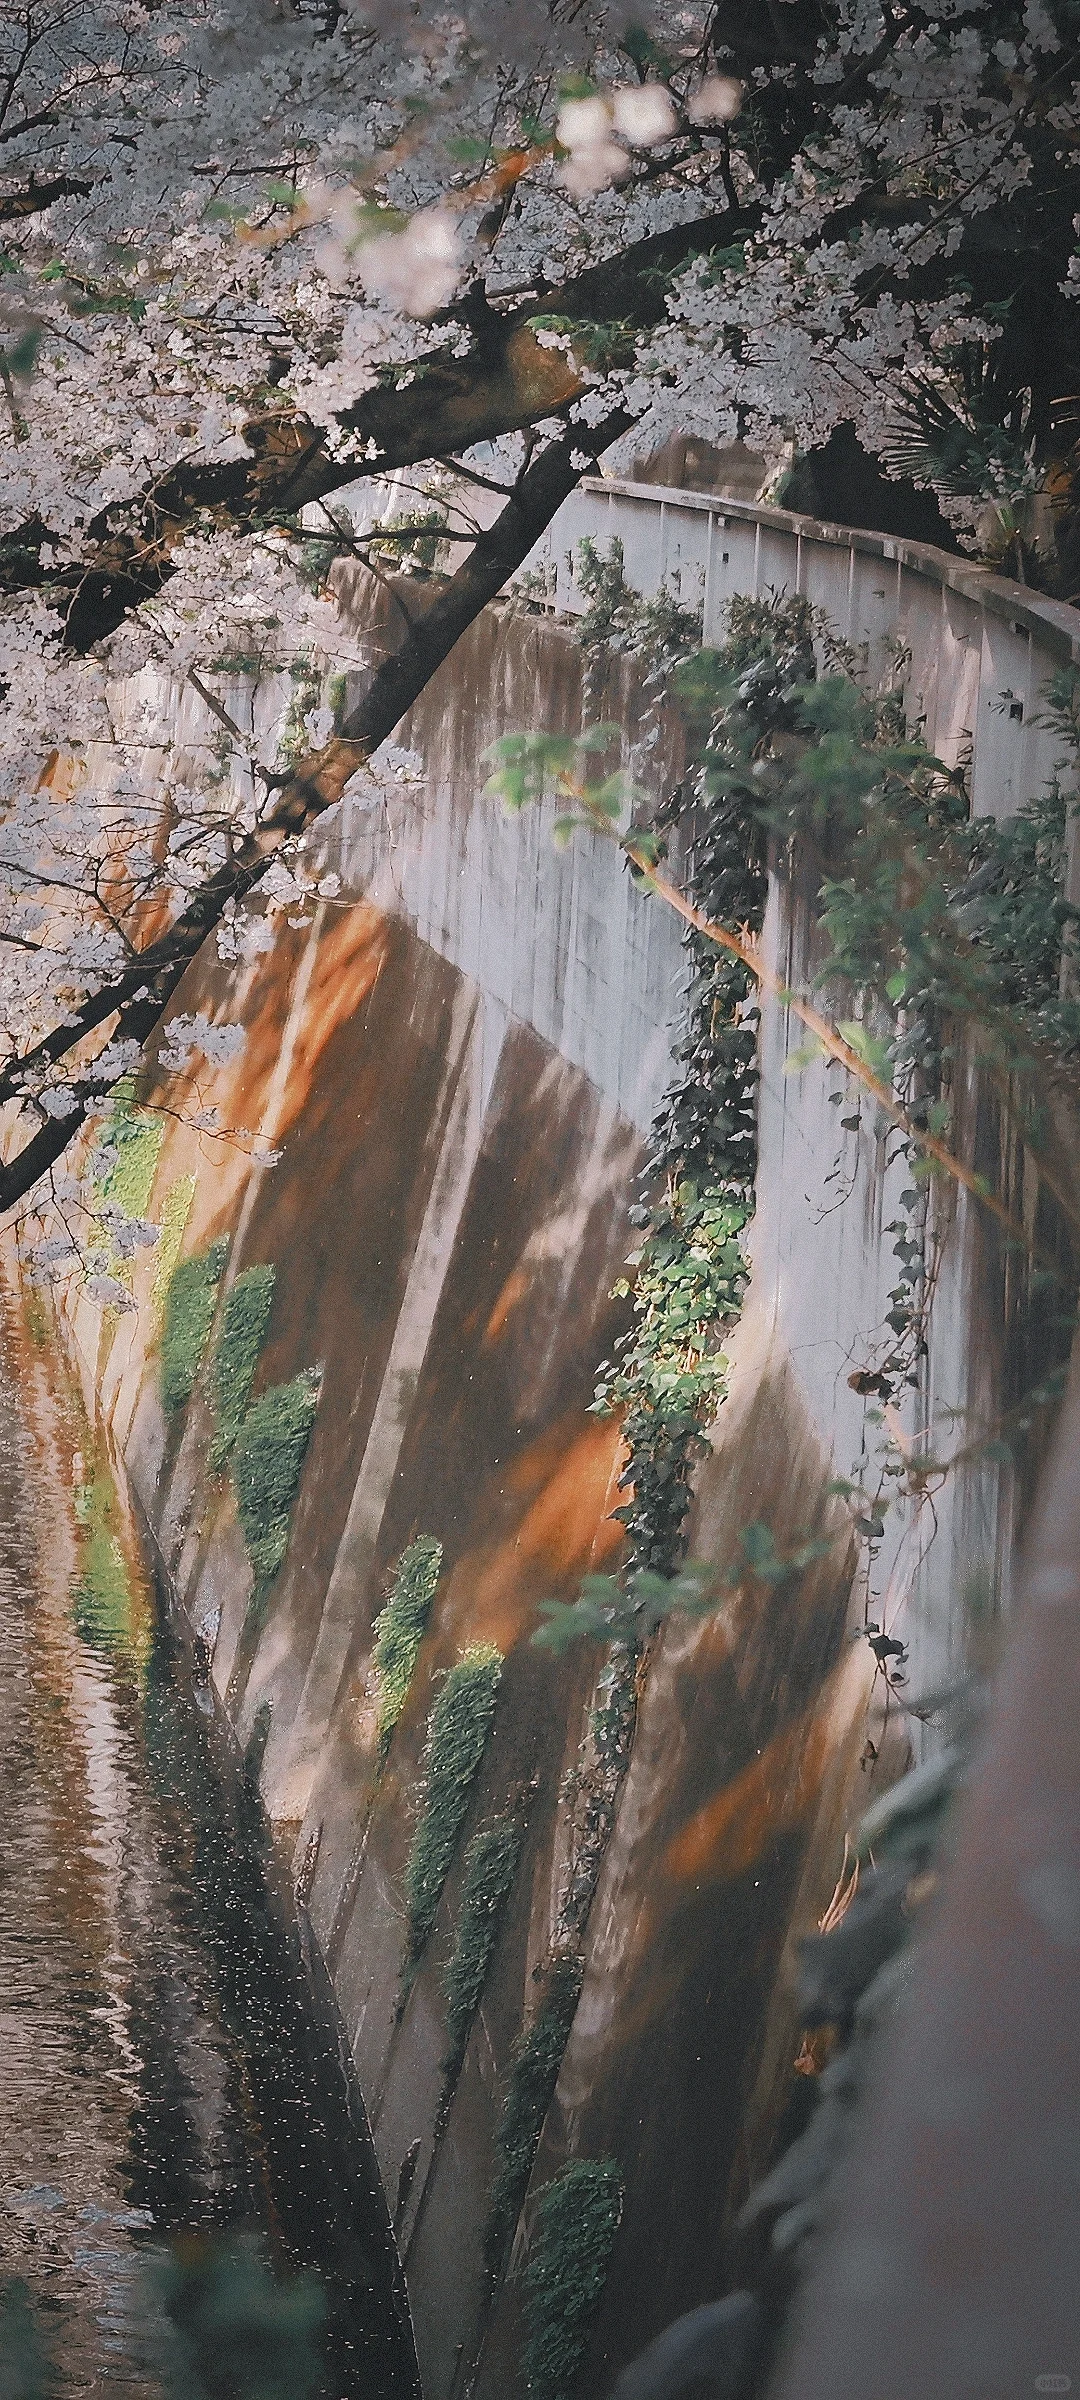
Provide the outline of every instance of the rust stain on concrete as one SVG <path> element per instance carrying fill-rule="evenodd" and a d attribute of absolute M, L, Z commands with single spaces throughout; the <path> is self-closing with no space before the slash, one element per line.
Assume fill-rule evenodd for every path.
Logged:
<path fill-rule="evenodd" d="M 524 1266 L 518 1266 L 507 1278 L 492 1310 L 482 1336 L 485 1347 L 498 1342 L 506 1330 L 510 1315 L 527 1298 L 532 1279 Z"/>
<path fill-rule="evenodd" d="M 613 1464 L 622 1441 L 618 1425 L 595 1419 L 569 1431 L 565 1425 L 553 1428 L 534 1440 L 505 1473 L 507 1495 L 525 1506 L 515 1525 L 490 1548 L 482 1544 L 466 1552 L 456 1566 L 440 1611 L 440 1626 L 463 1640 L 496 1642 L 505 1652 L 535 1628 L 537 1601 L 566 1592 L 593 1564 L 600 1570 L 618 1553 L 624 1528 L 606 1514 Z"/>
<path fill-rule="evenodd" d="M 816 1792 L 826 1757 L 826 1734 L 815 1711 L 781 1727 L 754 1760 L 699 1809 L 669 1843 L 661 1865 L 661 1875 L 682 1884 L 715 1882 L 743 1874 L 765 1854 L 778 1835 L 800 1824 Z"/>
<path fill-rule="evenodd" d="M 333 912 L 321 935 L 280 1115 L 280 1130 L 284 1133 L 299 1117 L 315 1082 L 319 1063 L 339 1029 L 361 1010 L 374 988 L 390 951 L 393 930 L 387 917 L 372 905 L 363 902 Z"/>

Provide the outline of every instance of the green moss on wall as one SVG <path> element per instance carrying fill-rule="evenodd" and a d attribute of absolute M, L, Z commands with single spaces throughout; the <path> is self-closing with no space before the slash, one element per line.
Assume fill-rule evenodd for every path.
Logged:
<path fill-rule="evenodd" d="M 163 1406 L 169 1415 L 178 1412 L 191 1396 L 212 1325 L 217 1302 L 217 1293 L 228 1251 L 228 1237 L 221 1237 L 206 1250 L 180 1262 L 171 1275 L 167 1293 L 161 1345 L 161 1383 Z"/>
<path fill-rule="evenodd" d="M 184 1235 L 196 1191 L 196 1179 L 194 1174 L 174 1179 L 167 1189 L 161 1209 L 159 1238 L 155 1254 L 155 1269 L 152 1287 L 152 1306 L 158 1319 L 163 1316 L 172 1276 L 178 1264 Z"/>
<path fill-rule="evenodd" d="M 406 1958 L 402 1984 L 408 1988 L 431 1929 L 493 1721 L 503 1661 L 497 1647 L 486 1645 L 469 1649 L 446 1676 L 429 1715 L 424 1757 L 424 1784 L 421 1808 L 406 1869 Z"/>
<path fill-rule="evenodd" d="M 573 2400 L 590 2327 L 602 2296 L 612 2248 L 622 2212 L 623 2186 L 617 2163 L 610 2159 L 573 2161 L 540 2193 L 525 2279 L 525 2315 L 528 2333 L 525 2355 L 526 2378 L 533 2400 Z"/>
<path fill-rule="evenodd" d="M 292 1381 L 272 1388 L 256 1399 L 244 1419 L 233 1450 L 232 1473 L 241 1528 L 255 1578 L 255 1598 L 261 1598 L 282 1564 L 288 1544 L 290 1517 L 318 1404 L 318 1376 L 307 1370 Z"/>
<path fill-rule="evenodd" d="M 481 1997 L 502 1914 L 514 1881 L 522 1849 L 523 1827 L 518 1819 L 506 1816 L 475 1836 L 465 1852 L 462 1893 L 454 1948 L 442 1979 L 447 2005 L 447 2052 L 442 2063 L 448 2083 L 459 2071 L 472 2022 Z"/>
<path fill-rule="evenodd" d="M 102 1198 L 133 1218 L 144 1218 L 147 1212 L 165 1128 L 164 1119 L 158 1114 L 135 1109 L 132 1105 L 132 1086 L 125 1084 L 117 1088 L 110 1116 L 104 1131 L 104 1142 L 118 1153 L 105 1173 L 101 1186 Z"/>
<path fill-rule="evenodd" d="M 374 1622 L 373 1661 L 378 1680 L 377 1760 L 379 1768 L 384 1764 L 398 1719 L 402 1713 L 436 1593 L 443 1557 L 442 1544 L 430 1536 L 420 1535 L 402 1553 L 392 1578 L 386 1605 Z"/>
<path fill-rule="evenodd" d="M 493 2279 L 503 2273 L 546 2114 L 552 2098 L 581 1989 L 583 1966 L 579 1957 L 558 1956 L 550 1966 L 540 2004 L 531 2026 L 521 2035 L 513 2051 L 496 2142 L 496 2166 L 483 2242 L 485 2262 Z"/>
<path fill-rule="evenodd" d="M 213 1360 L 210 1391 L 217 1425 L 208 1451 L 211 1471 L 220 1471 L 232 1450 L 243 1422 L 269 1320 L 275 1281 L 275 1267 L 271 1264 L 255 1264 L 239 1274 L 225 1297 Z"/>

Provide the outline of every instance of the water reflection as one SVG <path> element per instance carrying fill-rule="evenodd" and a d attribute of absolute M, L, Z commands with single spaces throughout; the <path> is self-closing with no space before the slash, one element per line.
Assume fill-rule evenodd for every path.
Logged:
<path fill-rule="evenodd" d="M 25 1349 L 9 1321 L 0 1361 L 0 2276 L 25 2286 L 33 2321 L 53 2360 L 56 2399 L 105 2390 L 121 2400 L 159 2400 L 161 2373 L 151 2362 L 164 2325 L 146 2308 L 147 2258 L 177 2236 L 188 2296 L 208 2262 L 207 2241 L 246 2227 L 280 2275 L 315 2269 L 325 2292 L 325 2400 L 414 2400 L 414 2373 L 382 2202 L 362 2124 L 350 2121 L 347 2088 L 332 2038 L 315 2029 L 299 1965 L 265 1897 L 259 1818 L 250 1798 L 215 1774 L 208 1720 L 193 1705 L 107 1475 L 81 1458 L 78 1427 L 48 1393 L 42 1356 Z"/>

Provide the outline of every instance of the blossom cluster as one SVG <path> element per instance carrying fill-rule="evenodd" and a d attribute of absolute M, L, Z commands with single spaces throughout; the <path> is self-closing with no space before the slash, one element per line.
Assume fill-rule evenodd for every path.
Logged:
<path fill-rule="evenodd" d="M 561 346 L 577 376 L 572 400 L 553 418 L 492 378 L 491 410 L 512 444 L 527 421 L 538 444 L 580 426 L 580 465 L 592 464 L 588 434 L 623 410 L 637 453 L 673 430 L 751 442 L 778 461 L 850 421 L 868 450 L 883 451 L 904 384 L 947 385 L 959 344 L 993 351 L 1003 316 L 971 295 L 964 246 L 1042 183 L 1066 189 L 1080 127 L 1065 0 L 937 0 L 932 13 L 838 0 L 816 51 L 796 10 L 777 8 L 777 56 L 741 55 L 723 10 L 659 0 L 648 37 L 626 33 L 600 0 L 564 12 L 469 0 L 446 16 L 370 1 L 325 13 L 266 0 L 11 0 L 0 27 L 0 80 L 8 94 L 2 153 L 0 588 L 0 1074 L 34 1123 L 76 1117 L 71 1066 L 39 1046 L 131 966 L 254 827 L 287 763 L 333 732 L 329 679 L 369 664 L 363 632 L 296 573 L 309 527 L 235 497 L 280 429 L 323 464 L 326 490 L 379 472 L 384 423 L 409 424 L 399 455 L 419 455 L 427 394 L 481 381 L 507 315 L 526 360 Z M 297 861 L 278 863 L 257 907 L 229 906 L 216 930 L 221 957 L 243 963 L 273 939 L 276 916 L 312 905 L 315 881 Z M 80 656 L 66 614 L 95 572 L 104 581 L 149 557 L 161 570 L 118 630 Z M 689 235 L 662 302 L 639 306 L 624 271 L 638 245 L 683 227 Z M 583 269 L 611 266 L 613 327 L 590 301 L 585 339 L 556 302 Z M 379 441 L 352 422 L 365 395 L 379 400 Z"/>

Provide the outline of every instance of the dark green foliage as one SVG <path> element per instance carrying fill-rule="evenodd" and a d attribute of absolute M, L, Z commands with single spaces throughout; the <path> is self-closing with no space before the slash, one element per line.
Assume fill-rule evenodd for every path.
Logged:
<path fill-rule="evenodd" d="M 46 2400 L 55 2387 L 43 2343 L 33 2315 L 27 2286 L 21 2279 L 11 2278 L 0 2282 L 0 2391 L 6 2400 Z"/>
<path fill-rule="evenodd" d="M 525 2362 L 528 2387 L 535 2400 L 572 2400 L 591 2324 L 604 2289 L 611 2252 L 622 2213 L 623 2185 L 615 2160 L 574 2160 L 540 2193 L 525 2280 L 525 2315 L 528 2328 Z"/>
<path fill-rule="evenodd" d="M 504 2271 L 543 2125 L 555 2088 L 565 2048 L 581 1991 L 583 1964 L 579 1957 L 561 1955 L 551 1962 L 538 2010 L 530 2027 L 520 2036 L 513 2051 L 496 2141 L 497 2164 L 484 2234 L 484 2258 L 493 2279 Z"/>
<path fill-rule="evenodd" d="M 703 611 L 685 607 L 663 583 L 654 600 L 646 600 L 625 580 L 623 544 L 617 536 L 608 543 L 606 556 L 588 536 L 578 546 L 575 565 L 576 580 L 588 603 L 576 629 L 583 647 L 627 651 L 646 661 L 651 672 L 700 648 Z"/>
<path fill-rule="evenodd" d="M 256 1596 L 263 1594 L 278 1570 L 287 1550 L 290 1516 L 318 1404 L 318 1377 L 308 1370 L 289 1383 L 271 1388 L 256 1400 L 245 1417 L 233 1449 L 232 1470 L 240 1525 L 254 1571 Z"/>
<path fill-rule="evenodd" d="M 436 566 L 440 543 L 446 537 L 448 522 L 445 511 L 439 507 L 405 512 L 376 524 L 366 539 L 367 555 L 383 560 L 394 571 L 425 574 L 433 572 Z"/>
<path fill-rule="evenodd" d="M 163 2365 L 167 2400 L 310 2400 L 322 2384 L 322 2335 L 326 2312 L 325 2294 L 310 2275 L 279 2284 L 250 2241 L 240 2240 L 226 2245 L 190 2236 L 156 2273 L 157 2295 L 172 2333 Z"/>
<path fill-rule="evenodd" d="M 963 886 L 952 904 L 959 923 L 977 951 L 993 984 L 998 1005 L 1018 1011 L 1035 1039 L 1068 1053 L 1080 1048 L 1080 1011 L 1075 1000 L 1061 996 L 1062 961 L 1072 968 L 1080 961 L 1080 911 L 1064 897 L 1069 802 L 1057 781 L 1039 799 L 1029 802 L 1012 821 L 976 820 L 967 831 L 971 872 L 967 889 L 978 877 L 979 890 L 965 903 Z"/>
<path fill-rule="evenodd" d="M 235 1280 L 225 1297 L 213 1359 L 211 1393 L 217 1427 L 209 1448 L 209 1465 L 215 1473 L 223 1466 L 235 1442 L 246 1411 L 269 1319 L 275 1282 L 275 1267 L 271 1264 L 258 1264 L 244 1270 Z"/>
<path fill-rule="evenodd" d="M 985 504 L 979 529 L 979 553 L 1023 581 L 1045 582 L 1046 559 L 1036 538 L 1032 504 L 1036 493 L 1045 492 L 1057 465 L 1055 436 L 1038 411 L 1026 373 L 1019 386 L 1000 343 L 966 341 L 941 353 L 941 375 L 933 381 L 912 376 L 903 388 L 895 414 L 893 437 L 880 455 L 890 477 L 909 477 L 943 496 L 979 500 Z"/>
<path fill-rule="evenodd" d="M 221 1237 L 203 1252 L 182 1261 L 173 1271 L 167 1290 L 161 1346 L 161 1382 L 163 1406 L 169 1415 L 178 1412 L 191 1396 L 212 1325 L 217 1302 L 217 1291 L 225 1265 L 228 1249 L 228 1237 Z"/>
<path fill-rule="evenodd" d="M 430 1932 L 493 1722 L 503 1661 L 498 1649 L 486 1644 L 467 1651 L 446 1676 L 429 1715 L 424 1757 L 424 1781 L 421 1808 L 406 1869 L 405 1887 L 407 1931 L 404 1983 L 407 1989 Z"/>
<path fill-rule="evenodd" d="M 906 1072 L 917 1061 L 924 1081 L 948 1065 L 955 1026 L 966 1019 L 982 1056 L 1013 1071 L 1022 1059 L 1033 1065 L 1035 1043 L 1067 1053 L 1080 1046 L 1080 1006 L 1060 996 L 1062 966 L 1077 961 L 1080 912 L 1064 896 L 1067 802 L 1057 783 L 1006 822 L 968 818 L 965 793 L 918 742 L 882 742 L 865 706 L 838 678 L 800 695 L 801 714 L 812 739 L 786 786 L 785 815 L 794 829 L 828 820 L 837 867 L 820 885 L 821 924 L 831 944 L 818 981 L 838 976 L 892 1017 L 884 1055 L 902 1089 Z M 1072 717 L 1059 692 L 1054 715 L 1069 739 Z"/>
<path fill-rule="evenodd" d="M 524 1829 L 518 1819 L 506 1816 L 475 1836 L 465 1852 L 463 1883 L 455 1944 L 442 1979 L 447 2005 L 447 2052 L 442 2063 L 447 2080 L 452 2082 L 461 2065 L 473 2017 L 481 1997 L 502 1914 L 513 1884 L 521 1853 Z"/>
<path fill-rule="evenodd" d="M 684 1033 L 675 1050 L 676 1074 L 655 1123 L 648 1179 L 652 1196 L 633 1213 L 645 1236 L 633 1286 L 634 1322 L 602 1369 L 593 1406 L 602 1414 L 621 1409 L 629 1455 L 623 1488 L 632 1494 L 617 1512 L 628 1529 L 627 1575 L 672 1576 L 678 1560 L 693 1468 L 702 1451 L 705 1430 L 727 1392 L 723 1334 L 737 1320 L 748 1275 L 742 1237 L 752 1215 L 756 1159 L 757 1013 L 749 969 L 693 929 L 688 929 Z M 687 718 L 691 764 L 685 783 L 666 813 L 669 824 L 687 816 L 691 833 L 686 878 L 691 896 L 711 919 L 732 928 L 760 929 L 766 893 L 766 845 L 757 754 L 765 729 L 795 721 L 791 682 L 814 675 L 818 618 L 805 599 L 732 600 L 722 649 L 664 661 L 664 682 Z"/>
<path fill-rule="evenodd" d="M 382 1767 L 406 1699 L 436 1593 L 443 1558 L 442 1543 L 430 1536 L 420 1535 L 403 1552 L 394 1571 L 386 1605 L 374 1622 L 373 1660 L 378 1678 L 377 1764 Z"/>

